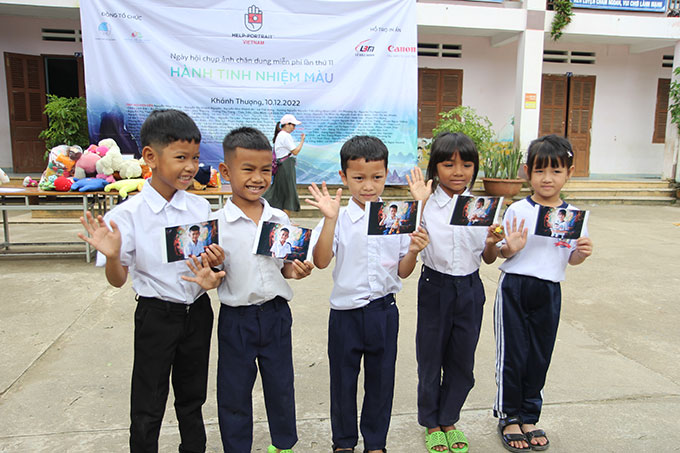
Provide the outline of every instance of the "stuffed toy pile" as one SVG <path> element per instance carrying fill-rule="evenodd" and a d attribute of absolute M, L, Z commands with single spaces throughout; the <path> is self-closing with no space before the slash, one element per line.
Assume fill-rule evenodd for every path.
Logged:
<path fill-rule="evenodd" d="M 148 165 L 141 159 L 124 159 L 119 147 L 113 139 L 108 138 L 102 140 L 97 144 L 92 144 L 84 151 L 78 146 L 61 145 L 54 148 L 49 152 L 48 164 L 38 184 L 27 176 L 23 186 L 30 187 L 36 183 L 41 190 L 72 191 L 88 192 L 93 191 L 106 191 L 117 190 L 122 198 L 126 198 L 130 192 L 141 190 L 145 180 L 152 176 L 152 172 Z M 221 181 L 219 173 L 216 169 L 201 164 L 193 183 L 193 190 L 202 190 L 208 187 L 221 187 Z"/>
<path fill-rule="evenodd" d="M 92 144 L 84 151 L 78 146 L 59 145 L 49 152 L 48 165 L 38 185 L 41 190 L 72 191 L 86 192 L 118 189 L 124 199 L 129 192 L 140 189 L 143 181 L 151 175 L 151 170 L 142 159 L 125 159 L 122 155 L 120 149 L 114 140 L 109 138 L 101 140 L 98 144 Z M 29 182 L 25 181 L 24 185 L 28 186 Z"/>

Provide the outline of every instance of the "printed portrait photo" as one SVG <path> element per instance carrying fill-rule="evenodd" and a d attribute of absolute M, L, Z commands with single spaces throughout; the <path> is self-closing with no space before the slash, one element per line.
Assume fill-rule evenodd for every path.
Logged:
<path fill-rule="evenodd" d="M 168 227 L 165 228 L 165 255 L 167 259 L 164 261 L 169 263 L 187 259 L 192 255 L 197 257 L 204 252 L 205 247 L 218 242 L 218 220 L 211 220 L 191 224 Z"/>
<path fill-rule="evenodd" d="M 487 227 L 497 222 L 497 219 L 502 205 L 503 197 L 480 197 L 455 195 L 453 201 L 453 207 L 450 224 L 458 226 L 480 226 Z"/>
<path fill-rule="evenodd" d="M 566 241 L 579 238 L 587 221 L 588 211 L 574 210 L 562 208 L 553 208 L 542 206 L 538 208 L 537 220 L 534 234 L 541 236 L 555 238 L 558 243 L 565 243 L 565 247 L 570 245 L 564 241 Z"/>
<path fill-rule="evenodd" d="M 421 211 L 422 202 L 414 200 L 412 201 L 393 201 L 371 202 L 366 204 L 368 223 L 368 235 L 383 235 L 406 234 L 413 233 L 420 223 Z"/>
<path fill-rule="evenodd" d="M 296 259 L 303 261 L 307 259 L 311 238 L 312 230 L 305 228 L 277 223 L 273 222 L 261 221 L 258 226 L 258 232 L 253 249 L 253 253 L 280 259 L 287 261 L 292 261 Z"/>

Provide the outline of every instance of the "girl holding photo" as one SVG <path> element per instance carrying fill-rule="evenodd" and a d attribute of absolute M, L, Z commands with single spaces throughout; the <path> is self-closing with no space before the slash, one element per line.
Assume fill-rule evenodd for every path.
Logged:
<path fill-rule="evenodd" d="M 503 239 L 503 232 L 496 233 L 496 223 L 486 229 L 449 225 L 453 195 L 469 195 L 479 169 L 479 156 L 473 141 L 464 134 L 444 132 L 438 135 L 432 143 L 426 183 L 420 169 L 416 167 L 407 178 L 412 196 L 417 200 L 423 200 L 423 225 L 430 235 L 430 243 L 422 252 L 423 266 L 418 286 L 418 314 L 416 338 L 416 354 L 418 365 L 418 422 L 427 429 L 425 441 L 428 452 L 452 452 L 463 453 L 468 451 L 468 439 L 455 425 L 459 422 L 461 408 L 474 384 L 473 370 L 475 352 L 480 332 L 485 294 L 478 270 L 482 259 L 488 264 L 494 262 L 497 256 L 496 243 Z"/>

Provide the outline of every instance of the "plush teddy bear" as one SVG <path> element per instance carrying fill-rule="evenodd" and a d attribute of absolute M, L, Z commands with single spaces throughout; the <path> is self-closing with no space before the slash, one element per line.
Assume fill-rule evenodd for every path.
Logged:
<path fill-rule="evenodd" d="M 120 170 L 123 160 L 120 149 L 116 146 L 109 149 L 105 156 L 100 159 L 96 164 L 97 177 L 108 180 L 110 183 L 115 182 L 115 178 L 111 175 Z"/>
<path fill-rule="evenodd" d="M 82 156 L 76 163 L 74 174 L 75 177 L 81 179 L 88 177 L 94 177 L 97 173 L 96 164 L 101 158 L 98 154 L 91 152 L 85 152 Z"/>
<path fill-rule="evenodd" d="M 142 168 L 139 161 L 135 159 L 131 159 L 127 160 L 124 160 L 119 171 L 121 179 L 131 179 L 140 178 L 142 175 Z"/>

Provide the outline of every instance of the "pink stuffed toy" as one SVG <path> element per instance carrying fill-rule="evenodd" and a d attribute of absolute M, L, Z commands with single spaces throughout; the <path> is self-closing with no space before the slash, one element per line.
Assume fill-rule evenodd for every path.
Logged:
<path fill-rule="evenodd" d="M 98 154 L 90 152 L 85 152 L 82 156 L 76 163 L 76 166 L 74 174 L 75 177 L 81 179 L 95 176 L 97 172 L 96 168 L 96 164 L 101 158 Z"/>

